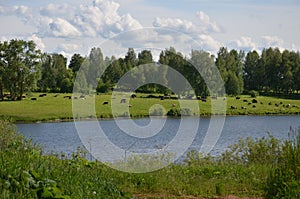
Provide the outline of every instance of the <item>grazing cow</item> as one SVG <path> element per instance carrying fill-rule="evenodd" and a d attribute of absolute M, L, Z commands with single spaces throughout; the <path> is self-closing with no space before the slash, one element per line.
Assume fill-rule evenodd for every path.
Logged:
<path fill-rule="evenodd" d="M 252 99 L 252 103 L 257 103 L 259 102 L 255 99 Z"/>
<path fill-rule="evenodd" d="M 291 106 L 292 105 L 288 104 L 287 103 L 286 108 L 290 108 Z"/>
<path fill-rule="evenodd" d="M 132 94 L 131 97 L 133 99 L 137 97 L 136 94 Z"/>
<path fill-rule="evenodd" d="M 53 96 L 56 97 L 59 95 L 57 94 L 55 95 Z"/>
<path fill-rule="evenodd" d="M 251 106 L 254 108 L 256 108 L 256 105 Z"/>
<path fill-rule="evenodd" d="M 247 107 L 242 106 L 241 109 L 247 109 Z"/>
<path fill-rule="evenodd" d="M 248 100 L 246 99 L 244 99 L 243 102 L 248 102 Z"/>
<path fill-rule="evenodd" d="M 206 102 L 208 101 L 204 98 L 200 99 L 203 101 L 201 102 Z"/>
<path fill-rule="evenodd" d="M 160 96 L 160 100 L 164 100 L 164 96 Z"/>
<path fill-rule="evenodd" d="M 260 102 L 261 105 L 263 105 L 263 102 Z"/>
<path fill-rule="evenodd" d="M 82 95 L 81 94 L 80 99 L 86 99 L 85 96 L 86 95 Z"/>
<path fill-rule="evenodd" d="M 126 99 L 122 98 L 124 99 L 121 99 L 120 103 L 126 103 Z"/>
<path fill-rule="evenodd" d="M 253 103 L 249 102 L 248 105 L 251 105 Z"/>
<path fill-rule="evenodd" d="M 104 101 L 103 104 L 104 105 L 108 105 L 108 101 Z"/>
<path fill-rule="evenodd" d="M 36 101 L 38 99 L 34 97 L 35 98 L 32 98 L 30 99 Z"/>
<path fill-rule="evenodd" d="M 47 96 L 47 94 L 40 94 L 39 97 L 43 97 Z"/>
<path fill-rule="evenodd" d="M 299 107 L 296 105 L 291 106 L 294 108 L 295 108 Z"/>
<path fill-rule="evenodd" d="M 130 104 L 127 106 L 130 108 L 133 106 Z"/>
<path fill-rule="evenodd" d="M 236 106 L 232 106 L 229 108 L 233 109 L 237 109 L 237 107 Z"/>
<path fill-rule="evenodd" d="M 272 102 L 269 102 L 268 105 L 272 105 Z"/>
<path fill-rule="evenodd" d="M 284 102 L 280 102 L 280 105 L 284 104 L 282 103 Z"/>
<path fill-rule="evenodd" d="M 238 96 L 235 98 L 238 100 L 241 98 Z"/>
<path fill-rule="evenodd" d="M 64 96 L 64 98 L 72 99 L 72 96 Z"/>
<path fill-rule="evenodd" d="M 280 107 L 279 106 L 276 102 L 275 105 L 276 107 Z"/>

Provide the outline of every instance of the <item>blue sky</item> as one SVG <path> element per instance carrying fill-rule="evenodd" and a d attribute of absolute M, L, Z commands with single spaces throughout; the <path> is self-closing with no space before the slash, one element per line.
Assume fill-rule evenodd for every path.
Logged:
<path fill-rule="evenodd" d="M 185 42 L 180 36 L 170 32 L 166 33 L 158 30 L 160 28 L 167 28 L 185 34 L 200 44 L 197 48 L 214 53 L 222 46 L 244 50 L 260 50 L 267 47 L 277 47 L 296 51 L 300 51 L 300 11 L 300 1 L 296 0 L 279 1 L 263 0 L 183 0 L 179 1 L 171 0 L 90 0 L 30 0 L 26 1 L 16 0 L 0 0 L 0 37 L 2 41 L 14 38 L 34 40 L 40 48 L 47 52 L 55 52 L 62 53 L 69 57 L 75 53 L 87 54 L 91 47 L 98 46 L 104 41 L 111 40 L 104 45 L 106 49 L 115 49 L 110 51 L 106 50 L 108 55 L 113 52 L 121 53 L 135 43 L 143 43 L 152 48 L 166 48 L 173 45 L 175 40 L 177 45 L 181 46 L 180 42 Z M 127 31 L 134 31 L 128 35 L 123 40 L 110 38 Z M 139 33 L 132 30 L 141 30 L 145 27 L 156 27 L 148 34 Z M 188 46 L 183 49 L 187 55 L 190 50 Z"/>

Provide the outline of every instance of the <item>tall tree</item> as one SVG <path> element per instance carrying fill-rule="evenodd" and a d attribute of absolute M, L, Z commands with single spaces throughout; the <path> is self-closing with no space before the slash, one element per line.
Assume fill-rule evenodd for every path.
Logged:
<path fill-rule="evenodd" d="M 68 82 L 62 82 L 67 78 L 71 78 L 69 73 L 66 67 L 67 61 L 67 60 L 63 55 L 59 54 L 53 54 L 51 55 L 45 54 L 41 65 L 41 69 L 42 77 L 39 83 L 41 90 L 45 91 L 58 92 L 62 92 L 61 89 L 64 85 L 63 84 Z"/>
<path fill-rule="evenodd" d="M 38 77 L 39 68 L 40 50 L 36 49 L 36 44 L 32 41 L 16 40 L 12 40 L 8 43 L 4 44 L 2 52 L 2 71 L 3 69 L 2 80 L 6 81 L 3 82 L 6 88 L 10 93 L 12 100 L 21 100 L 22 98 L 23 92 L 29 90 L 34 87 L 34 83 L 36 83 L 37 75 Z"/>
<path fill-rule="evenodd" d="M 259 84 L 260 80 L 259 79 L 260 73 L 258 70 L 259 64 L 259 60 L 260 58 L 258 53 L 254 50 L 247 53 L 246 58 L 244 64 L 244 85 L 245 89 L 249 91 L 252 90 L 259 90 Z"/>
<path fill-rule="evenodd" d="M 68 68 L 72 70 L 74 74 L 75 73 L 80 69 L 80 68 L 84 60 L 84 56 L 83 58 L 80 54 L 74 54 L 71 58 L 70 62 L 68 66 Z"/>
<path fill-rule="evenodd" d="M 239 52 L 239 53 L 235 50 L 230 50 L 232 51 L 228 52 L 227 48 L 222 47 L 220 49 L 215 63 L 219 70 L 225 84 L 225 86 L 227 94 L 232 95 L 237 95 L 243 92 L 243 72 L 242 70 L 244 53 L 243 52 Z M 236 85 L 233 84 L 238 84 Z"/>

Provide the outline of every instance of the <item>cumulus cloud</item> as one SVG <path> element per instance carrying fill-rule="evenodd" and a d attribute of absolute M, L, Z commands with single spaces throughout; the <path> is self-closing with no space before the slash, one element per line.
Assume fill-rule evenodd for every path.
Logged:
<path fill-rule="evenodd" d="M 42 40 L 43 39 L 39 38 L 36 34 L 34 34 L 32 35 L 26 39 L 34 41 L 37 46 L 38 49 L 43 50 L 45 49 L 45 45 Z"/>
<path fill-rule="evenodd" d="M 71 37 L 80 36 L 81 34 L 78 29 L 69 22 L 67 20 L 60 18 L 56 18 L 50 23 L 49 24 L 50 30 L 51 30 L 53 35 L 57 37 Z"/>
<path fill-rule="evenodd" d="M 233 48 L 235 48 L 247 51 L 256 50 L 257 50 L 258 46 L 258 44 L 257 44 L 253 41 L 251 37 L 243 36 L 241 37 L 239 38 L 241 39 L 236 39 L 238 40 L 232 42 L 231 44 Z"/>
<path fill-rule="evenodd" d="M 64 44 L 60 44 L 58 47 L 59 52 L 60 51 L 69 52 L 74 52 L 80 49 L 80 45 L 76 44 L 68 43 L 62 43 Z"/>
<path fill-rule="evenodd" d="M 160 27 L 174 29 L 181 32 L 188 33 L 188 32 L 193 33 L 198 31 L 198 30 L 194 24 L 190 21 L 184 20 L 177 18 L 164 18 L 156 17 L 153 22 L 153 26 L 156 27 Z"/>
<path fill-rule="evenodd" d="M 95 37 L 99 36 L 107 38 L 124 31 L 140 28 L 143 26 L 129 14 L 121 15 L 119 11 L 120 4 L 113 1 L 105 0 L 95 0 L 92 5 L 86 5 L 88 6 L 81 5 L 78 7 L 71 7 L 65 4 L 62 5 L 50 4 L 40 9 L 41 18 L 39 21 L 39 29 L 45 36 L 50 35 L 58 37 L 73 37 L 80 36 L 91 37 Z"/>
<path fill-rule="evenodd" d="M 23 5 L 18 5 L 20 6 L 6 7 L 0 6 L 0 14 L 5 15 L 16 15 L 18 16 L 28 14 L 29 9 L 28 7 Z"/>
<path fill-rule="evenodd" d="M 283 44 L 284 43 L 282 39 L 276 36 L 262 36 L 262 45 L 266 47 L 277 47 L 281 48 Z"/>
<path fill-rule="evenodd" d="M 29 9 L 27 6 L 26 6 L 20 5 L 22 6 L 14 6 L 12 10 L 12 12 L 17 14 L 22 15 L 26 14 Z"/>
<path fill-rule="evenodd" d="M 73 13 L 73 9 L 71 8 L 66 4 L 53 4 L 51 3 L 46 6 L 41 8 L 40 9 L 40 14 L 43 16 L 52 17 L 63 16 L 67 15 L 71 13 Z"/>
<path fill-rule="evenodd" d="M 217 51 L 222 45 L 222 44 L 209 35 L 204 34 L 200 34 L 202 35 L 199 35 L 199 39 L 198 41 L 203 48 L 205 50 L 209 51 L 213 53 L 217 52 Z"/>
<path fill-rule="evenodd" d="M 166 18 L 156 17 L 152 23 L 154 27 L 162 27 L 174 29 L 178 31 L 183 32 L 189 34 L 199 34 L 199 33 L 203 34 L 220 32 L 220 29 L 215 21 L 211 20 L 210 17 L 206 14 L 201 11 L 196 13 L 197 18 L 198 19 L 194 22 L 187 20 L 176 18 Z"/>
<path fill-rule="evenodd" d="M 206 31 L 211 32 L 220 32 L 220 29 L 216 22 L 210 19 L 210 18 L 207 14 L 202 11 L 200 11 L 196 13 L 196 15 L 199 20 L 197 22 L 202 26 L 203 26 Z"/>
<path fill-rule="evenodd" d="M 220 47 L 222 45 L 209 34 L 214 33 L 221 31 L 220 30 L 220 29 L 216 23 L 216 22 L 212 21 L 208 15 L 201 11 L 196 13 L 197 18 L 197 22 L 190 21 L 177 18 L 164 18 L 156 17 L 153 22 L 153 26 L 155 27 L 164 28 L 169 28 L 171 29 L 188 35 L 197 41 L 200 45 L 202 49 L 207 50 L 212 52 L 216 52 Z M 182 39 L 183 38 L 172 38 L 178 40 Z"/>

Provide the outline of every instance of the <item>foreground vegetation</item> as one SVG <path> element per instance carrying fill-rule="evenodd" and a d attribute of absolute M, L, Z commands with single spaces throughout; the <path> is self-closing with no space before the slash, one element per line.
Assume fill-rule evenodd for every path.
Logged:
<path fill-rule="evenodd" d="M 16 121 L 28 122 L 43 121 L 47 121 L 60 119 L 65 120 L 69 120 L 73 118 L 72 109 L 72 100 L 65 97 L 73 95 L 63 94 L 47 94 L 47 96 L 39 97 L 40 93 L 32 93 L 32 95 L 20 101 L 4 101 L 0 102 L 0 117 L 9 117 Z M 227 115 L 255 115 L 290 114 L 300 114 L 300 101 L 295 99 L 285 99 L 274 97 L 259 96 L 255 98 L 253 98 L 249 95 L 242 95 L 239 100 L 234 97 L 227 97 Z M 133 117 L 142 117 L 149 116 L 149 114 L 159 115 L 163 115 L 174 112 L 180 112 L 179 101 L 176 99 L 170 99 L 160 100 L 160 98 L 149 98 L 149 94 L 137 94 L 136 99 L 130 99 L 130 113 L 119 115 L 122 116 L 128 116 L 129 114 Z M 111 107 L 111 95 L 105 94 L 95 96 L 96 110 L 98 118 L 112 118 Z M 200 116 L 208 116 L 211 112 L 211 99 L 209 96 L 204 103 L 199 99 Z M 161 104 L 165 109 L 165 111 L 159 110 L 148 110 L 155 104 Z M 93 98 L 87 94 L 85 97 L 84 103 L 91 104 Z M 125 103 L 123 104 L 117 102 L 118 106 L 126 106 L 129 105 Z M 193 115 L 195 114 L 195 110 L 190 110 L 188 114 Z M 257 103 L 252 103 L 253 99 L 257 99 Z M 90 117 L 87 112 L 85 116 L 86 118 Z M 104 101 L 109 103 L 107 105 L 103 105 Z M 218 99 L 219 100 L 223 101 L 223 97 Z M 37 100 L 31 100 L 31 98 L 36 98 Z M 153 95 L 158 97 L 160 95 Z"/>
<path fill-rule="evenodd" d="M 184 162 L 177 164 L 173 164 L 159 171 L 141 174 L 131 174 L 114 170 L 98 162 L 90 162 L 84 158 L 85 154 L 82 149 L 67 159 L 63 154 L 55 155 L 43 154 L 39 148 L 16 133 L 16 128 L 5 121 L 0 121 L 0 198 L 62 198 L 179 198 L 209 198 L 228 195 L 245 196 L 253 196 L 269 198 L 300 198 L 300 130 L 297 137 L 295 132 L 291 131 L 291 140 L 283 142 L 271 137 L 256 140 L 248 139 L 239 141 L 219 157 L 204 157 L 195 152 L 190 152 Z"/>

